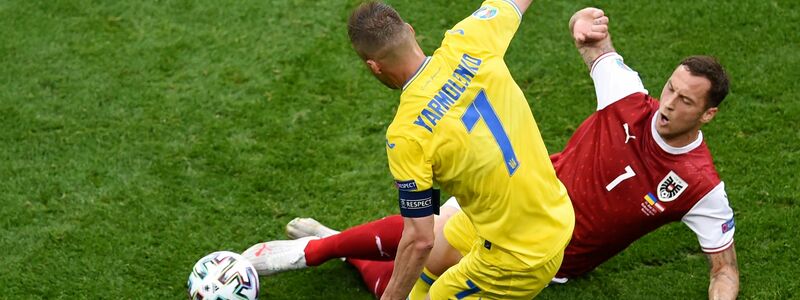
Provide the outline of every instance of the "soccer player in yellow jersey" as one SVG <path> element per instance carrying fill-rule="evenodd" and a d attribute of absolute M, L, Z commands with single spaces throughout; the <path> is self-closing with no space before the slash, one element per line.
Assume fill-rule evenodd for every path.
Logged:
<path fill-rule="evenodd" d="M 360 5 L 349 18 L 348 31 L 353 47 L 374 75 L 388 87 L 402 90 L 397 113 L 386 134 L 386 147 L 390 169 L 399 191 L 399 204 L 404 223 L 404 231 L 398 247 L 394 272 L 382 299 L 405 299 L 414 285 L 433 246 L 433 215 L 439 208 L 437 185 L 456 197 L 464 212 L 462 222 L 451 222 L 472 228 L 478 237 L 469 253 L 455 266 L 446 271 L 430 288 L 430 299 L 484 298 L 489 299 L 529 299 L 537 295 L 553 276 L 558 268 L 574 225 L 574 214 L 565 188 L 557 178 L 525 97 L 513 79 L 504 61 L 504 55 L 531 0 L 486 0 L 479 9 L 447 31 L 441 45 L 432 56 L 426 57 L 416 41 L 413 28 L 402 20 L 394 9 L 383 3 L 371 2 Z"/>

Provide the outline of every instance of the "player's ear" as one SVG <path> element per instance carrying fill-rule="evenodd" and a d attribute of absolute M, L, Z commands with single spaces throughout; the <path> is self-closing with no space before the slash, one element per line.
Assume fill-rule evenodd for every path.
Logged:
<path fill-rule="evenodd" d="M 706 109 L 701 116 L 700 121 L 704 124 L 708 123 L 713 119 L 719 109 L 716 107 L 709 107 L 711 108 Z"/>
<path fill-rule="evenodd" d="M 365 62 L 368 66 L 371 72 L 376 75 L 382 74 L 382 72 L 381 67 L 379 63 L 371 59 L 367 59 Z"/>
<path fill-rule="evenodd" d="M 408 28 L 412 34 L 412 36 L 415 36 L 415 31 L 412 25 L 408 23 L 405 23 Z"/>

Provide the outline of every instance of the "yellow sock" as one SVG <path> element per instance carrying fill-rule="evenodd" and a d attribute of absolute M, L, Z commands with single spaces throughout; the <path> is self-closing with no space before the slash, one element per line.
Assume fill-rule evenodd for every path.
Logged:
<path fill-rule="evenodd" d="M 424 300 L 428 293 L 432 284 L 439 277 L 432 274 L 427 268 L 423 268 L 423 271 L 421 275 L 417 280 L 409 296 L 409 300 Z"/>

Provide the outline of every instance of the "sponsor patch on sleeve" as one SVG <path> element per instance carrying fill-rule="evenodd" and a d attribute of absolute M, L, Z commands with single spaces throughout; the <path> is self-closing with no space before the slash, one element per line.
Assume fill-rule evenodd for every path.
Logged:
<path fill-rule="evenodd" d="M 723 234 L 726 233 L 735 227 L 735 222 L 733 217 L 721 225 L 722 232 Z"/>
<path fill-rule="evenodd" d="M 396 186 L 398 190 L 403 191 L 416 191 L 417 189 L 417 185 L 415 181 L 416 180 L 410 180 L 402 181 L 396 180 Z"/>
<path fill-rule="evenodd" d="M 487 5 L 484 5 L 472 14 L 472 16 L 478 19 L 483 20 L 489 20 L 495 17 L 498 13 L 498 9 L 495 7 Z"/>

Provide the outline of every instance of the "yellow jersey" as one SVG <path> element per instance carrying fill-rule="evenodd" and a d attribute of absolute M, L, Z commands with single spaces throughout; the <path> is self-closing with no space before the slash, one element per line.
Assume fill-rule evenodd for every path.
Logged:
<path fill-rule="evenodd" d="M 513 2 L 505 0 L 486 0 L 477 11 L 447 31 L 440 47 L 420 66 L 415 75 L 405 83 L 396 115 L 387 131 L 386 140 L 389 167 L 399 189 L 401 212 L 431 205 L 430 191 L 436 184 L 454 196 L 477 230 L 477 235 L 495 245 L 519 254 L 521 259 L 532 264 L 555 255 L 569 241 L 574 223 L 574 213 L 565 188 L 557 178 L 535 121 L 523 93 L 513 79 L 504 61 L 504 54 L 521 21 L 521 13 Z"/>

